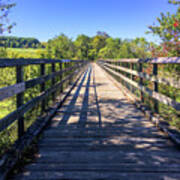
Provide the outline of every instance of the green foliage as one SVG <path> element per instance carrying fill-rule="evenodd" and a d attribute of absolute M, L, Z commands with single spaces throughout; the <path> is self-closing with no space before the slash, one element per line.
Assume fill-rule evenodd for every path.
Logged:
<path fill-rule="evenodd" d="M 36 58 L 36 59 L 40 58 L 44 58 L 45 55 L 46 57 L 46 50 L 44 49 L 35 49 L 27 48 L 29 49 L 15 48 L 6 48 L 6 57 L 11 58 Z M 2 57 L 1 55 L 0 57 Z"/>
<path fill-rule="evenodd" d="M 71 39 L 70 39 L 66 36 L 63 34 L 59 35 L 61 36 L 56 37 L 53 39 L 48 41 L 47 50 L 47 58 L 64 59 L 69 59 L 73 57 L 74 55 L 74 45 Z"/>
<path fill-rule="evenodd" d="M 105 47 L 104 47 L 99 50 L 98 57 L 101 58 L 105 59 L 106 58 L 117 58 L 117 56 L 119 53 L 121 45 L 121 40 L 118 38 L 113 39 L 113 38 L 110 37 L 106 39 L 105 42 L 106 43 Z"/>
<path fill-rule="evenodd" d="M 7 57 L 7 53 L 6 48 L 2 47 L 0 47 L 0 57 L 3 58 Z"/>
<path fill-rule="evenodd" d="M 161 13 L 161 16 L 157 18 L 159 25 L 155 26 L 149 26 L 150 32 L 154 34 L 156 34 L 164 41 L 176 40 L 180 38 L 180 6 L 179 6 L 175 14 L 170 14 L 168 11 L 165 15 L 165 13 Z M 180 3 L 180 1 L 170 0 L 169 2 L 170 4 L 179 5 Z"/>
<path fill-rule="evenodd" d="M 107 37 L 102 35 L 96 35 L 96 36 L 92 38 L 92 43 L 91 41 L 92 49 L 96 50 L 94 51 L 94 55 L 93 59 L 97 59 L 98 58 L 98 54 L 100 50 L 106 46 L 106 41 Z"/>
<path fill-rule="evenodd" d="M 0 47 L 13 48 L 44 48 L 45 46 L 39 42 L 40 41 L 34 38 L 26 38 L 20 37 L 4 36 L 0 36 Z"/>
<path fill-rule="evenodd" d="M 90 60 L 94 60 L 102 58 L 105 59 L 109 58 L 113 59 L 122 58 L 143 58 L 150 57 L 150 43 L 143 38 L 137 38 L 133 40 L 122 40 L 119 38 L 114 38 L 110 37 L 107 33 L 98 31 L 96 36 L 90 37 L 83 34 L 77 36 L 77 37 L 74 41 L 63 34 L 52 39 L 47 42 L 40 43 L 37 39 L 33 38 L 4 37 L 4 36 L 0 37 L 0 57 L 17 58 L 37 58 L 58 59 L 75 59 Z M 13 48 L 6 48 L 11 47 Z"/>
<path fill-rule="evenodd" d="M 16 121 L 5 130 L 1 132 L 0 133 L 0 157 L 11 148 L 11 147 L 17 139 L 17 121 Z"/>
<path fill-rule="evenodd" d="M 119 57 L 120 58 L 133 58 L 133 56 L 131 52 L 131 50 L 130 41 L 129 43 L 126 39 L 122 44 L 120 48 Z"/>
<path fill-rule="evenodd" d="M 110 37 L 107 33 L 103 32 L 97 32 L 97 35 L 93 36 L 94 37 L 89 37 L 83 34 L 78 36 L 74 42 L 66 36 L 63 34 L 51 40 L 49 40 L 47 45 L 46 46 L 46 54 L 43 55 L 47 58 L 73 59 L 94 60 L 102 58 L 105 59 L 110 58 L 114 59 L 119 58 L 143 58 L 150 57 L 149 46 L 150 48 L 150 43 L 148 42 L 143 38 L 137 38 L 134 40 L 125 40 L 123 41 L 119 38 L 114 38 Z"/>
<path fill-rule="evenodd" d="M 153 56 L 180 56 L 180 40 L 179 42 L 180 36 L 180 1 L 178 0 L 169 0 L 169 3 L 174 5 L 178 5 L 177 11 L 173 14 L 168 13 L 170 12 L 165 13 L 161 13 L 160 17 L 157 18 L 158 24 L 158 25 L 149 26 L 149 30 L 148 33 L 152 33 L 159 36 L 162 40 L 163 42 L 158 50 L 157 48 L 155 54 L 153 50 Z"/>
<path fill-rule="evenodd" d="M 90 43 L 91 41 L 89 37 L 85 35 L 79 35 L 75 41 L 74 42 L 75 49 L 76 53 L 76 58 L 78 59 L 82 59 L 86 60 L 90 58 L 89 55 L 89 51 L 91 47 Z"/>

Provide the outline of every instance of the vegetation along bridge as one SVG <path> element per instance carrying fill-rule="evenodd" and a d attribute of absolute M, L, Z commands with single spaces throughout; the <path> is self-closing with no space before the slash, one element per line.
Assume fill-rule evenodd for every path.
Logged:
<path fill-rule="evenodd" d="M 22 59 L 16 60 L 0 59 L 1 79 L 2 84 L 0 89 L 1 113 L 5 114 L 0 121 L 1 150 L 0 171 L 0 179 L 44 179 L 95 179 L 152 180 L 161 179 L 169 180 L 180 179 L 180 136 L 178 131 L 180 122 L 179 116 L 180 106 L 179 100 L 174 97 L 174 93 L 168 94 L 166 89 L 171 88 L 172 92 L 179 92 L 180 82 L 176 76 L 178 72 L 164 76 L 162 73 L 164 69 L 179 66 L 180 62 L 180 58 L 158 58 L 156 59 L 143 60 L 137 59 L 105 60 L 100 60 L 95 63 L 85 61 L 59 60 L 28 60 Z M 4 107 L 6 104 L 10 108 L 4 113 Z M 8 69 L 9 74 L 5 75 Z M 9 85 L 6 80 L 10 81 Z"/>

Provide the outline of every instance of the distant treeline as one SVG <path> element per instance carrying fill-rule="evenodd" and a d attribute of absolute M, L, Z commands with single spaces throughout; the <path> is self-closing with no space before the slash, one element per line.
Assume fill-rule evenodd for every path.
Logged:
<path fill-rule="evenodd" d="M 38 40 L 34 38 L 27 38 L 21 37 L 5 36 L 0 36 L 0 47 L 15 48 L 44 48 L 44 47 L 39 40 Z"/>

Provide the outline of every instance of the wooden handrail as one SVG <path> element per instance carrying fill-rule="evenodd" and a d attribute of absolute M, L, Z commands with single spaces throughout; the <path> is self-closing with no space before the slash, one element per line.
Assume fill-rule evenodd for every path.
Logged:
<path fill-rule="evenodd" d="M 0 88 L 0 101 L 13 96 L 16 95 L 16 103 L 17 109 L 6 116 L 0 120 L 0 132 L 4 130 L 14 122 L 18 119 L 18 137 L 21 138 L 24 133 L 24 114 L 31 109 L 36 105 L 41 102 L 42 104 L 41 106 L 42 112 L 45 111 L 45 98 L 52 94 L 52 101 L 54 101 L 56 96 L 56 92 L 57 92 L 59 88 L 62 93 L 63 89 L 63 84 L 68 81 L 72 80 L 72 76 L 76 76 L 79 72 L 79 69 L 85 65 L 88 61 L 76 60 L 48 60 L 30 59 L 32 60 L 24 59 L 18 59 L 14 60 L 8 59 L 0 59 L 0 68 L 11 67 L 16 67 L 16 84 L 6 87 Z M 28 65 L 35 65 L 40 66 L 41 72 L 39 77 L 26 81 L 23 80 L 23 72 L 24 66 Z M 27 102 L 28 103 L 23 103 L 24 96 L 24 92 L 28 89 L 33 87 L 37 85 L 41 85 L 41 93 L 37 96 Z M 51 73 L 47 75 L 45 73 L 45 64 L 51 64 Z M 51 87 L 45 90 L 45 83 L 49 80 L 51 80 Z M 59 63 L 60 70 L 56 72 L 55 65 Z M 56 77 L 60 78 L 60 82 L 56 82 Z M 66 63 L 66 67 L 62 66 Z"/>
<path fill-rule="evenodd" d="M 0 68 L 3 67 L 8 67 L 23 66 L 31 65 L 46 64 L 59 63 L 63 63 L 78 62 L 83 62 L 83 60 L 65 60 L 49 59 L 14 59 L 0 58 Z"/>
<path fill-rule="evenodd" d="M 175 110 L 180 111 L 180 103 L 169 97 L 165 95 L 158 92 L 158 86 L 159 84 L 163 84 L 174 87 L 175 88 L 180 89 L 180 81 L 179 79 L 177 80 L 173 78 L 163 78 L 158 75 L 158 64 L 180 64 L 180 57 L 173 57 L 171 58 L 156 58 L 143 60 L 141 59 L 131 59 L 111 60 L 100 60 L 98 61 L 99 63 L 103 68 L 132 86 L 137 89 L 140 90 L 141 94 L 141 101 L 143 101 L 144 97 L 144 93 L 145 93 L 149 96 L 155 100 L 154 107 L 155 112 L 158 113 L 158 102 L 162 103 L 169 106 L 173 107 Z M 153 74 L 151 75 L 146 73 L 142 71 L 142 67 L 137 71 L 128 67 L 128 65 L 134 64 L 143 65 L 143 63 L 151 63 L 153 66 Z M 150 81 L 154 83 L 154 89 L 152 90 L 145 86 L 144 84 L 144 80 Z M 138 84 L 137 82 L 133 80 L 132 75 L 140 78 L 140 82 Z M 121 63 L 125 63 L 127 66 L 125 67 L 121 66 Z M 131 78 L 128 76 L 131 75 Z"/>
<path fill-rule="evenodd" d="M 180 64 L 180 57 L 158 57 L 160 58 L 155 58 L 139 59 L 135 58 L 131 59 L 119 59 L 115 60 L 113 59 L 101 60 L 101 59 L 98 61 L 113 62 L 118 62 L 133 63 L 144 63 L 159 64 Z"/>
<path fill-rule="evenodd" d="M 111 64 L 105 63 L 103 63 L 107 66 L 111 68 L 117 69 L 132 75 L 139 76 L 137 77 L 143 78 L 150 81 L 164 84 L 170 86 L 174 87 L 178 89 L 180 88 L 180 78 L 179 80 L 167 77 L 165 78 L 158 76 L 154 74 L 155 75 L 150 75 L 146 73 L 142 72 L 138 72 L 135 70 L 129 69 L 124 67 L 118 66 Z"/>

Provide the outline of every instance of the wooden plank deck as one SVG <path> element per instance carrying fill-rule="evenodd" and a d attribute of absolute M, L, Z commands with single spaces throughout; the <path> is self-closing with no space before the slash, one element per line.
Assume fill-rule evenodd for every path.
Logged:
<path fill-rule="evenodd" d="M 164 134 L 160 133 L 152 123 L 146 119 L 140 111 L 126 99 L 118 87 L 109 79 L 107 74 L 96 64 L 90 64 L 86 72 L 70 95 L 62 108 L 58 110 L 57 114 L 52 120 L 51 124 L 44 132 L 38 144 L 39 148 L 39 153 L 35 162 L 26 166 L 23 172 L 12 179 L 40 180 L 55 179 L 78 179 L 82 180 L 91 179 L 99 179 L 146 180 L 176 180 L 180 179 L 180 153 L 170 141 L 166 138 Z"/>

